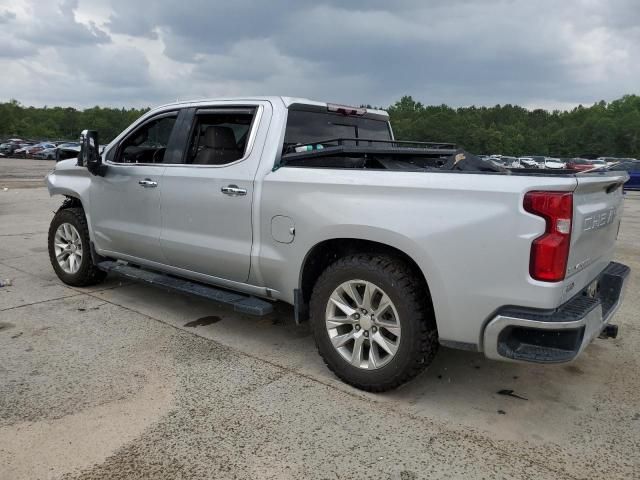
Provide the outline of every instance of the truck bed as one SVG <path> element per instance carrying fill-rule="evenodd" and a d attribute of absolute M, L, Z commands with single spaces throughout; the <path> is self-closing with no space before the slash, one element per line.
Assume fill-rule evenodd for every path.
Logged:
<path fill-rule="evenodd" d="M 390 141 L 355 138 L 335 138 L 304 144 L 286 145 L 279 163 L 276 164 L 275 169 L 282 166 L 316 168 L 332 168 L 427 172 L 444 171 L 448 172 L 481 173 L 526 176 L 562 177 L 574 177 L 579 173 L 568 169 L 529 169 L 501 167 L 487 162 L 472 154 L 458 148 L 452 143 Z M 462 161 L 455 161 L 460 154 L 464 157 Z M 603 170 L 585 173 L 597 174 L 607 170 Z"/>

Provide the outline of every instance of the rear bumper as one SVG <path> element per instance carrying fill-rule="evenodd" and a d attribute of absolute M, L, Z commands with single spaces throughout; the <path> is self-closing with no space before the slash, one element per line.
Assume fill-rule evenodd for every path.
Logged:
<path fill-rule="evenodd" d="M 621 304 L 624 290 L 630 269 L 623 264 L 612 262 L 597 277 L 598 285 L 598 292 L 588 294 L 588 286 L 566 303 L 556 309 L 546 310 L 511 306 L 501 308 L 485 327 L 483 342 L 485 355 L 489 358 L 499 360 L 544 363 L 561 363 L 573 360 L 602 331 Z"/>

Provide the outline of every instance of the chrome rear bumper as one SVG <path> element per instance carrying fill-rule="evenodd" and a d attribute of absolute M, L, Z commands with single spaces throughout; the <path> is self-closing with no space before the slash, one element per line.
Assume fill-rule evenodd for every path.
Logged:
<path fill-rule="evenodd" d="M 571 361 L 602 331 L 621 304 L 624 290 L 630 269 L 623 264 L 611 262 L 602 272 L 597 279 L 598 290 L 595 294 L 588 292 L 588 286 L 566 303 L 556 309 L 546 310 L 511 306 L 501 308 L 496 315 L 485 327 L 483 341 L 485 355 L 490 359 L 544 363 L 559 363 Z"/>

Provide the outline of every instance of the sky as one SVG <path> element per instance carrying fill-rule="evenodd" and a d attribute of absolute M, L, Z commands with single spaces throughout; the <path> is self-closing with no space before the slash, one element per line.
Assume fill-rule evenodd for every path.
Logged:
<path fill-rule="evenodd" d="M 518 104 L 528 108 L 567 109 L 640 91 L 640 0 L 264 0 L 146 0 L 0 0 L 0 102 L 14 98 L 26 105 L 144 107 L 180 100 L 236 96 L 285 95 L 358 105 L 388 106 L 407 94 L 426 104 L 472 105 Z"/>

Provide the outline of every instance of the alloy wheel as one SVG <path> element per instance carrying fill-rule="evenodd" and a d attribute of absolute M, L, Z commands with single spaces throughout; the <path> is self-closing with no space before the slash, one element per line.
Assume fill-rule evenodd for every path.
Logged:
<path fill-rule="evenodd" d="M 75 226 L 69 223 L 63 223 L 57 228 L 54 239 L 54 248 L 56 259 L 59 265 L 64 272 L 70 274 L 74 274 L 78 272 L 82 261 L 83 253 L 82 242 L 78 231 Z"/>
<path fill-rule="evenodd" d="M 371 282 L 362 280 L 350 280 L 338 286 L 331 295 L 327 303 L 325 318 L 326 329 L 333 347 L 348 362 L 355 367 L 368 370 L 381 368 L 393 359 L 399 348 L 401 337 L 401 326 L 396 307 L 383 289 Z"/>

